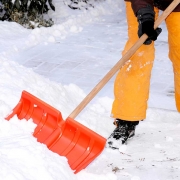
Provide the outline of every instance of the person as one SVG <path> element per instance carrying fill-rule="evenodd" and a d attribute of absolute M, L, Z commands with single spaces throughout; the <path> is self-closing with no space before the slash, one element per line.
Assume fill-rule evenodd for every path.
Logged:
<path fill-rule="evenodd" d="M 116 77 L 114 84 L 114 99 L 112 107 L 112 116 L 115 120 L 114 123 L 116 127 L 113 132 L 108 139 L 107 143 L 109 147 L 114 149 L 118 149 L 119 145 L 127 143 L 128 139 L 134 136 L 136 127 L 140 122 L 146 118 L 147 102 L 148 102 L 149 94 L 151 72 L 155 55 L 154 41 L 156 40 L 161 31 L 161 27 L 154 30 L 154 22 L 158 16 L 159 10 L 165 10 L 173 0 L 125 0 L 126 10 L 126 15 L 128 27 L 128 40 L 123 50 L 122 55 L 126 53 L 137 41 L 139 37 L 145 33 L 148 37 L 144 43 L 136 52 L 125 65 L 121 68 Z M 180 3 L 170 14 L 165 20 L 168 32 L 169 57 L 172 62 L 174 73 L 175 97 L 177 110 L 180 112 L 180 43 Z"/>

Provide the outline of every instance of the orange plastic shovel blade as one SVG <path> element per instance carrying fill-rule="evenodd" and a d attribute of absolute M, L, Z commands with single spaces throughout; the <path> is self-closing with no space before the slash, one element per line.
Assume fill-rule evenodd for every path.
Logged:
<path fill-rule="evenodd" d="M 63 120 L 60 112 L 56 109 L 34 96 L 26 91 L 23 91 L 19 103 L 15 107 L 10 115 L 9 115 L 4 119 L 9 120 L 15 115 L 17 115 L 18 119 L 25 119 L 29 121 L 30 117 L 37 126 L 34 131 L 33 135 L 37 138 L 37 141 L 46 144 L 49 149 L 54 152 L 62 156 L 66 157 L 71 168 L 76 173 L 77 173 L 86 167 L 102 152 L 104 148 L 106 143 L 106 139 L 78 122 L 69 117 L 65 121 Z"/>

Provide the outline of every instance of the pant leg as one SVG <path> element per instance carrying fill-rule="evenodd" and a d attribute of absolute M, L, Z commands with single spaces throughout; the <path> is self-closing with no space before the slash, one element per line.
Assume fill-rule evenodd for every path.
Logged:
<path fill-rule="evenodd" d="M 179 113 L 180 111 L 180 12 L 172 12 L 168 17 L 166 20 L 166 24 L 168 31 L 169 52 L 169 57 L 172 62 L 173 66 L 174 74 L 174 80 L 175 92 L 175 96 L 176 106 Z"/>
<path fill-rule="evenodd" d="M 123 120 L 135 121 L 145 119 L 147 107 L 147 103 L 149 95 L 150 77 L 154 59 L 154 42 L 150 45 L 142 45 L 139 49 L 130 59 L 120 70 L 117 75 L 114 84 L 114 101 L 112 107 L 112 118 L 119 118 Z M 131 3 L 126 1 L 126 12 L 128 27 L 128 40 L 122 53 L 125 54 L 135 43 L 139 39 L 137 34 L 138 28 L 138 23 L 136 18 L 131 8 Z"/>

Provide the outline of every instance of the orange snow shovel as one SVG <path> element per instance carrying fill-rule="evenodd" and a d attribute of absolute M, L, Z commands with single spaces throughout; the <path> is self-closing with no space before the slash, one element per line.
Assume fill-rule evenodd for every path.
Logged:
<path fill-rule="evenodd" d="M 37 138 L 37 141 L 46 144 L 49 149 L 54 152 L 66 157 L 71 168 L 76 173 L 80 171 L 86 167 L 90 163 L 103 151 L 106 141 L 106 139 L 83 125 L 74 120 L 75 118 L 85 107 L 112 77 L 138 49 L 143 43 L 147 39 L 147 35 L 145 33 L 132 47 L 115 65 L 105 76 L 94 88 L 75 109 L 67 118 L 65 121 L 63 119 L 59 111 L 26 91 L 23 91 L 19 103 L 15 107 L 10 115 L 9 115 L 4 119 L 9 120 L 15 115 L 17 115 L 18 119 L 28 119 L 32 118 L 33 122 L 38 125 L 37 126 L 34 131 L 33 135 Z M 157 28 L 160 24 L 172 11 L 180 2 L 180 0 L 174 0 L 169 6 L 159 17 L 155 23 L 154 28 Z"/>

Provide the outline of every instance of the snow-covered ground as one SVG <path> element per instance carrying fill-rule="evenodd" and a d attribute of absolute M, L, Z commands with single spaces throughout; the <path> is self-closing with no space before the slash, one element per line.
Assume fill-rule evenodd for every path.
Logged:
<path fill-rule="evenodd" d="M 168 58 L 168 54 L 167 33 L 165 24 L 162 24 L 163 31 L 156 43 L 156 58 L 152 74 L 151 86 L 149 104 L 146 120 L 140 123 L 137 128 L 136 135 L 129 143 L 118 151 L 105 148 L 101 154 L 86 168 L 77 174 L 74 174 L 70 168 L 65 157 L 62 157 L 50 151 L 45 145 L 38 143 L 32 134 L 36 126 L 31 120 L 27 121 L 25 120 L 19 121 L 15 115 L 9 122 L 4 119 L 11 111 L 19 101 L 22 91 L 25 90 L 36 96 L 61 111 L 64 119 L 68 116 L 87 94 L 106 73 L 121 57 L 121 52 L 127 39 L 127 29 L 124 6 L 124 2 L 117 0 L 108 0 L 94 3 L 95 7 L 87 10 L 73 10 L 64 5 L 62 1 L 55 0 L 54 3 L 56 8 L 55 12 L 50 11 L 49 15 L 55 22 L 54 27 L 30 30 L 26 29 L 15 23 L 5 22 L 0 22 L 0 66 L 0 117 L 1 121 L 0 132 L 0 152 L 1 162 L 0 179 L 7 180 L 37 180 L 41 179 L 48 180 L 121 180 L 165 180 L 180 179 L 180 158 L 179 154 L 180 150 L 180 138 L 179 134 L 180 128 L 180 115 L 175 110 L 173 87 L 173 76 L 171 64 Z M 111 80 L 87 107 L 77 116 L 76 120 L 83 124 L 104 137 L 107 138 L 114 128 L 110 115 L 113 98 L 113 80 Z"/>

